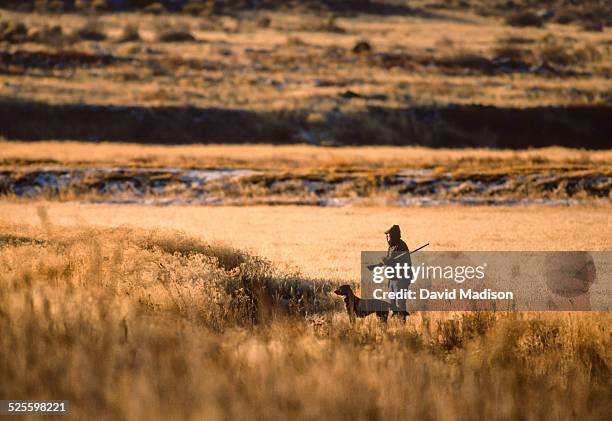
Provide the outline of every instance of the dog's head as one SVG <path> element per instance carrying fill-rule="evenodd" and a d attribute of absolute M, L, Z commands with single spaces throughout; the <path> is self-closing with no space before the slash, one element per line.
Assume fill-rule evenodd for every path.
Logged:
<path fill-rule="evenodd" d="M 334 293 L 338 295 L 348 297 L 348 296 L 352 296 L 353 294 L 352 288 L 348 285 L 342 285 L 335 290 Z"/>

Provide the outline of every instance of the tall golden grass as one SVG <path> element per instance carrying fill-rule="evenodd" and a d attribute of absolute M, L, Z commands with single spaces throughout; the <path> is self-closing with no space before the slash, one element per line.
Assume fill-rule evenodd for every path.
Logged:
<path fill-rule="evenodd" d="M 605 419 L 610 414 L 612 342 L 610 313 L 446 313 L 413 315 L 405 325 L 394 321 L 385 326 L 374 319 L 365 319 L 352 326 L 324 284 L 311 282 L 297 274 L 285 274 L 263 259 L 232 248 L 204 243 L 179 233 L 123 228 L 58 227 L 50 223 L 45 210 L 40 211 L 42 227 L 1 223 L 0 236 L 0 396 L 4 399 L 70 399 L 74 417 L 81 419 L 351 419 Z"/>

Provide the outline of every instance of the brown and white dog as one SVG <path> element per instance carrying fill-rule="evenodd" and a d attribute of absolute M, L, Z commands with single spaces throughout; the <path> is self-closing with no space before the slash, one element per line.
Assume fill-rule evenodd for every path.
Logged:
<path fill-rule="evenodd" d="M 380 300 L 370 299 L 362 299 L 356 296 L 349 285 L 342 285 L 333 292 L 338 295 L 344 296 L 344 300 L 351 323 L 355 323 L 356 317 L 365 317 L 371 314 L 376 314 L 378 318 L 386 323 L 391 306 L 388 302 Z"/>

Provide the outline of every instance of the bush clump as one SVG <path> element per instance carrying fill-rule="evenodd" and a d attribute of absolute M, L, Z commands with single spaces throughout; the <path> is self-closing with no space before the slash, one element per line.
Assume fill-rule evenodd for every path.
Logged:
<path fill-rule="evenodd" d="M 0 41 L 3 41 L 11 43 L 19 43 L 27 41 L 28 35 L 28 30 L 25 24 L 21 22 L 2 21 L 0 24 Z"/>
<path fill-rule="evenodd" d="M 93 0 L 91 3 L 91 9 L 102 12 L 103 11 L 108 11 L 110 8 L 108 3 L 107 0 Z"/>
<path fill-rule="evenodd" d="M 157 35 L 157 40 L 160 42 L 191 42 L 196 41 L 196 39 L 191 32 L 187 29 L 177 27 L 168 28 L 160 29 Z"/>
<path fill-rule="evenodd" d="M 28 34 L 29 41 L 43 44 L 52 45 L 62 45 L 66 40 L 62 27 L 59 25 L 44 25 L 44 26 L 31 30 Z"/>
<path fill-rule="evenodd" d="M 361 54 L 370 53 L 373 49 L 370 43 L 362 40 L 363 41 L 358 41 L 354 46 L 352 50 L 353 54 Z"/>
<path fill-rule="evenodd" d="M 518 27 L 541 27 L 545 24 L 543 18 L 539 16 L 535 13 L 528 11 L 520 11 L 510 14 L 506 19 L 506 23 L 511 26 Z"/>
<path fill-rule="evenodd" d="M 212 10 L 212 4 L 208 2 L 191 0 L 184 5 L 182 11 L 185 13 L 195 16 L 202 16 L 211 14 Z"/>
<path fill-rule="evenodd" d="M 536 52 L 539 59 L 542 63 L 550 64 L 560 66 L 579 66 L 585 63 L 599 60 L 601 57 L 601 53 L 595 45 L 588 43 L 576 46 L 567 43 L 551 35 L 546 35 L 540 42 Z"/>
<path fill-rule="evenodd" d="M 93 41 L 104 41 L 107 37 L 104 29 L 104 25 L 98 20 L 93 19 L 86 22 L 81 28 L 76 31 L 76 36 L 82 40 Z"/>
<path fill-rule="evenodd" d="M 163 5 L 163 4 L 157 2 L 149 5 L 144 8 L 144 11 L 151 14 L 156 15 L 161 15 L 165 13 L 166 9 Z"/>
<path fill-rule="evenodd" d="M 117 40 L 117 42 L 136 42 L 141 40 L 138 26 L 134 24 L 127 24 L 123 27 L 122 31 Z"/>

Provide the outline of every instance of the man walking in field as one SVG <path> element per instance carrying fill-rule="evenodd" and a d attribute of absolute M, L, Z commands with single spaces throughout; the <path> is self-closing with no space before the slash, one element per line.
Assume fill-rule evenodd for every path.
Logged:
<path fill-rule="evenodd" d="M 381 260 L 385 266 L 394 266 L 399 263 L 401 265 L 407 264 L 410 268 L 412 267 L 410 253 L 408 246 L 401 238 L 401 231 L 399 225 L 394 225 L 385 232 L 387 238 L 388 248 L 387 255 Z M 410 285 L 410 281 L 412 277 L 412 272 L 410 269 L 408 278 L 402 278 L 392 277 L 388 279 L 388 287 L 390 292 L 399 292 L 408 289 Z M 394 315 L 398 314 L 405 317 L 407 313 L 406 306 L 406 299 L 399 299 L 397 298 L 392 301 Z"/>

